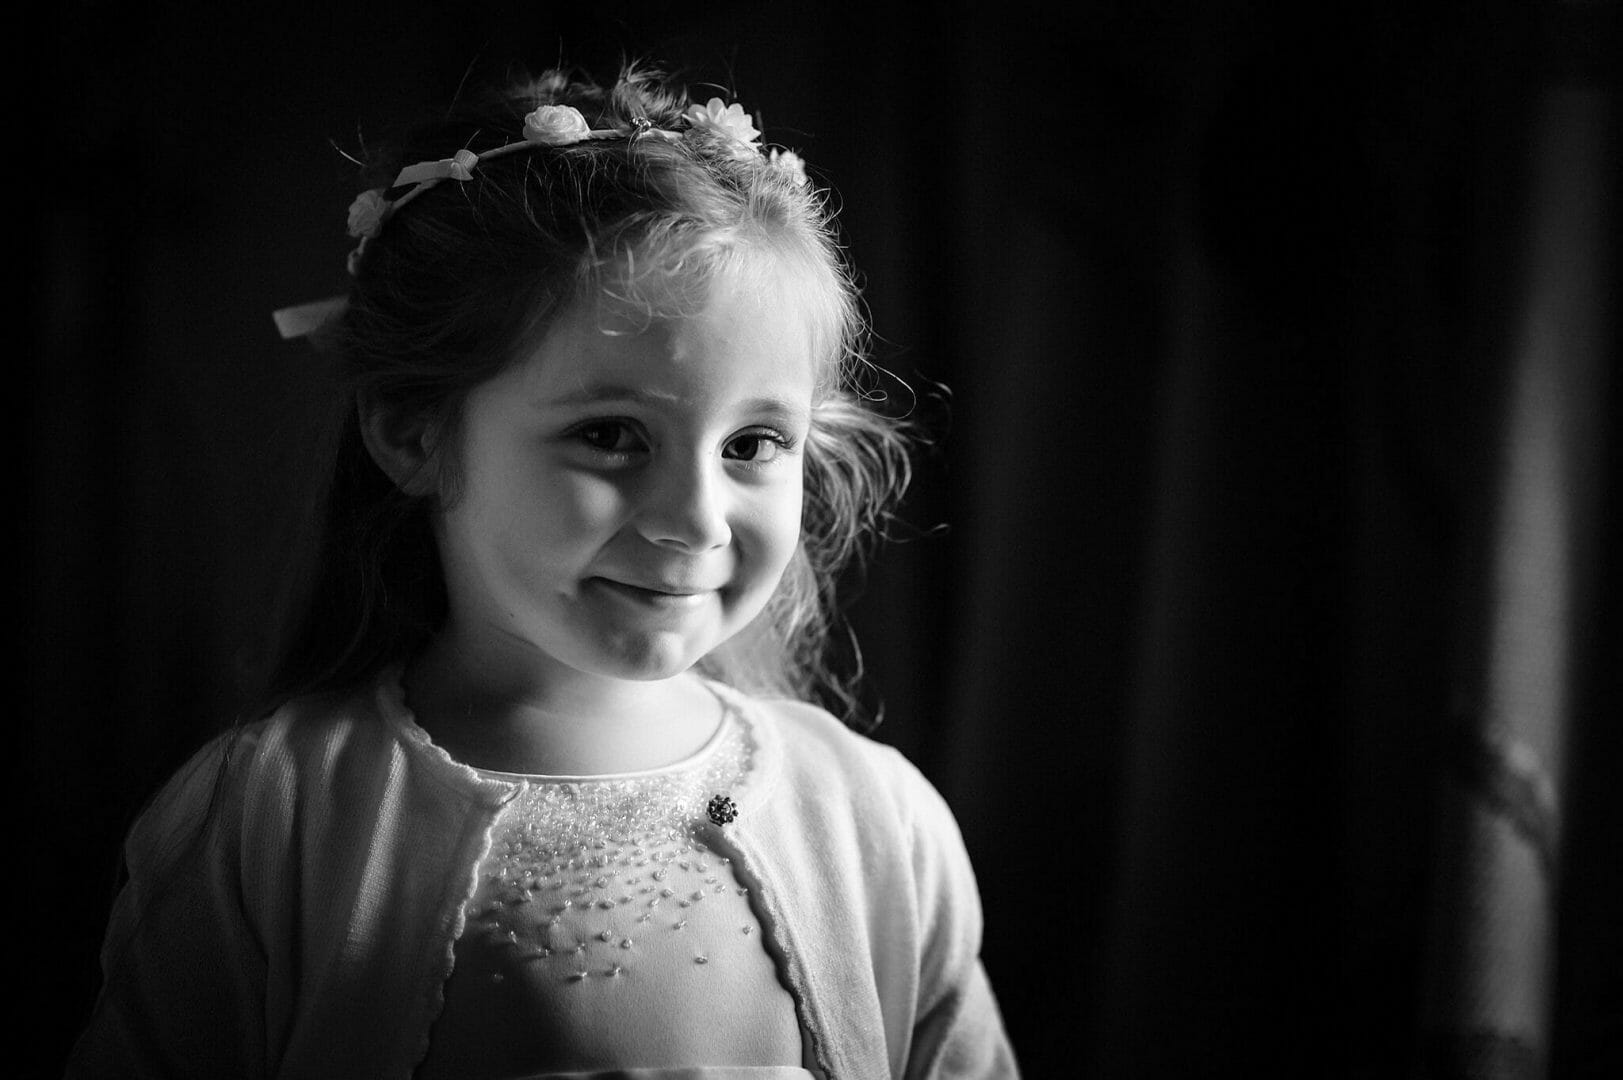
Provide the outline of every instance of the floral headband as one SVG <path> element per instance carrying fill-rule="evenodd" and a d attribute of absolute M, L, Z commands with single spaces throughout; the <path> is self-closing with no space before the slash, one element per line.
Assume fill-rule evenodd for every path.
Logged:
<path fill-rule="evenodd" d="M 704 106 L 693 104 L 681 115 L 689 124 L 683 133 L 654 127 L 646 118 L 636 117 L 628 128 L 592 129 L 579 109 L 566 105 L 542 105 L 524 117 L 523 139 L 477 154 L 463 148 L 450 158 L 417 163 L 401 170 L 390 187 L 367 190 L 356 197 L 348 211 L 348 234 L 360 241 L 347 260 L 348 271 L 354 276 L 369 242 L 378 235 L 387 219 L 416 197 L 445 180 L 468 181 L 482 162 L 538 146 L 562 147 L 587 141 L 654 136 L 676 141 L 697 130 L 719 133 L 738 159 L 753 158 L 761 152 L 759 133 L 739 103 L 727 104 L 714 96 Z M 346 298 L 338 297 L 275 311 L 272 316 L 283 339 L 307 336 L 341 314 L 347 305 Z M 768 164 L 785 172 L 801 187 L 808 183 L 803 159 L 792 151 L 773 148 L 767 153 Z M 386 198 L 386 191 L 409 186 L 409 190 L 392 201 Z"/>

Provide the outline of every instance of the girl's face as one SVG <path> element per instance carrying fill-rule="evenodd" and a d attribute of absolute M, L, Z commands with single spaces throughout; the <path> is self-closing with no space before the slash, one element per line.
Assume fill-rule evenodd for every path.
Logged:
<path fill-rule="evenodd" d="M 808 307 L 783 275 L 724 276 L 695 315 L 652 319 L 618 316 L 609 301 L 582 301 L 565 310 L 532 352 L 472 393 L 465 405 L 459 454 L 462 478 L 459 496 L 438 515 L 438 534 L 450 605 L 447 630 L 466 642 L 494 644 L 556 670 L 635 680 L 663 679 L 680 673 L 746 626 L 765 606 L 795 549 L 800 529 L 804 443 L 808 433 L 816 372 Z"/>

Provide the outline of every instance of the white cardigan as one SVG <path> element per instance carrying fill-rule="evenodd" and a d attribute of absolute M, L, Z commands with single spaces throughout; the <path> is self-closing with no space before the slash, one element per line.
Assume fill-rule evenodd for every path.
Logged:
<path fill-rule="evenodd" d="M 482 777 L 435 747 L 406 710 L 395 670 L 370 694 L 300 701 L 212 742 L 172 779 L 132 830 L 125 849 L 130 878 L 114 906 L 102 956 L 105 984 L 68 1076 L 408 1077 L 424 1054 L 449 972 L 461 913 L 498 810 L 518 786 Z M 739 819 L 707 838 L 757 880 L 756 894 L 820 1071 L 830 1080 L 917 1077 L 1012 1077 L 1017 1071 L 979 956 L 982 914 L 975 883 L 953 816 L 937 792 L 899 753 L 852 732 L 822 710 L 798 703 L 756 700 L 725 690 L 752 725 L 758 748 L 750 782 L 734 793 Z"/>

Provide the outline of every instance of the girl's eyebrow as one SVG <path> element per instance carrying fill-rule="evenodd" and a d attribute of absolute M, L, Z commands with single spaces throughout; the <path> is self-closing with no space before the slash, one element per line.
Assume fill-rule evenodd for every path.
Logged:
<path fill-rule="evenodd" d="M 555 408 L 615 402 L 628 402 L 647 406 L 668 405 L 681 401 L 676 395 L 657 392 L 641 387 L 612 384 L 586 386 L 539 403 L 546 407 Z M 739 403 L 739 411 L 770 413 L 787 418 L 803 418 L 807 411 L 779 398 L 757 397 Z"/>
<path fill-rule="evenodd" d="M 676 402 L 677 398 L 673 395 L 655 392 L 642 387 L 611 384 L 598 384 L 586 386 L 547 400 L 541 404 L 552 407 L 591 404 L 613 401 L 627 401 L 640 404 L 655 404 Z"/>

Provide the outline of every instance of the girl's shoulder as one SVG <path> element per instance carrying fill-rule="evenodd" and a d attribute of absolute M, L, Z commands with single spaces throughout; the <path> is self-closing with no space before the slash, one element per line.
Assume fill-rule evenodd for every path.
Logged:
<path fill-rule="evenodd" d="M 454 760 L 419 726 L 407 705 L 398 667 L 392 667 L 369 682 L 348 691 L 315 694 L 294 699 L 248 728 L 256 747 L 250 772 L 259 787 L 272 785 L 282 791 L 297 789 L 320 793 L 340 801 L 379 794 L 384 787 L 400 786 L 401 791 L 460 802 L 498 802 L 509 794 L 510 785 L 481 778 L 476 771 Z"/>
<path fill-rule="evenodd" d="M 401 708 L 391 705 L 391 692 L 398 698 L 398 681 L 385 679 L 351 691 L 315 694 L 291 700 L 256 720 L 240 722 L 211 739 L 171 776 L 150 802 L 131 832 L 131 840 L 141 846 L 162 848 L 165 835 L 193 833 L 206 820 L 229 826 L 265 803 L 285 804 L 311 794 L 344 798 L 344 791 L 363 790 L 405 772 L 438 786 L 478 786 L 463 782 L 462 772 L 434 748 Z"/>
<path fill-rule="evenodd" d="M 398 680 L 387 679 L 351 692 L 295 698 L 257 720 L 239 723 L 209 741 L 163 785 L 132 825 L 125 844 L 126 865 L 159 875 L 178 865 L 196 865 L 200 850 L 212 858 L 238 858 L 251 851 L 262 861 L 288 849 L 297 834 L 320 832 L 326 823 L 360 820 L 380 814 L 426 822 L 450 821 L 473 806 L 498 804 L 510 793 L 509 785 L 483 780 L 436 748 L 400 705 Z"/>
<path fill-rule="evenodd" d="M 282 775 L 329 771 L 357 755 L 384 751 L 401 742 L 401 733 L 388 723 L 375 701 L 376 690 L 370 687 L 345 693 L 321 693 L 293 699 L 257 719 L 237 724 L 207 744 L 182 773 L 208 762 L 223 774 L 219 783 L 227 787 L 267 782 L 273 774 Z"/>
<path fill-rule="evenodd" d="M 829 712 L 817 706 L 793 699 L 740 696 L 759 729 L 757 734 L 778 782 L 797 788 L 816 788 L 824 805 L 852 804 L 860 812 L 880 812 L 905 822 L 952 820 L 951 811 L 935 787 L 911 761 L 895 748 L 856 731 Z"/>
<path fill-rule="evenodd" d="M 240 721 L 209 739 L 154 794 L 132 829 L 129 842 L 138 847 L 162 851 L 169 836 L 194 833 L 206 821 L 235 818 L 245 795 L 255 787 L 280 786 L 278 775 L 296 771 L 300 760 L 331 760 L 330 747 L 350 741 L 354 733 L 377 727 L 375 719 L 369 724 L 354 695 L 296 699 L 253 721 Z"/>
<path fill-rule="evenodd" d="M 836 762 L 844 767 L 866 772 L 878 772 L 911 767 L 895 749 L 854 730 L 824 708 L 799 700 L 776 697 L 755 697 L 732 691 L 742 708 L 760 726 L 762 742 L 782 744 L 775 748 L 787 761 L 815 766 Z"/>

